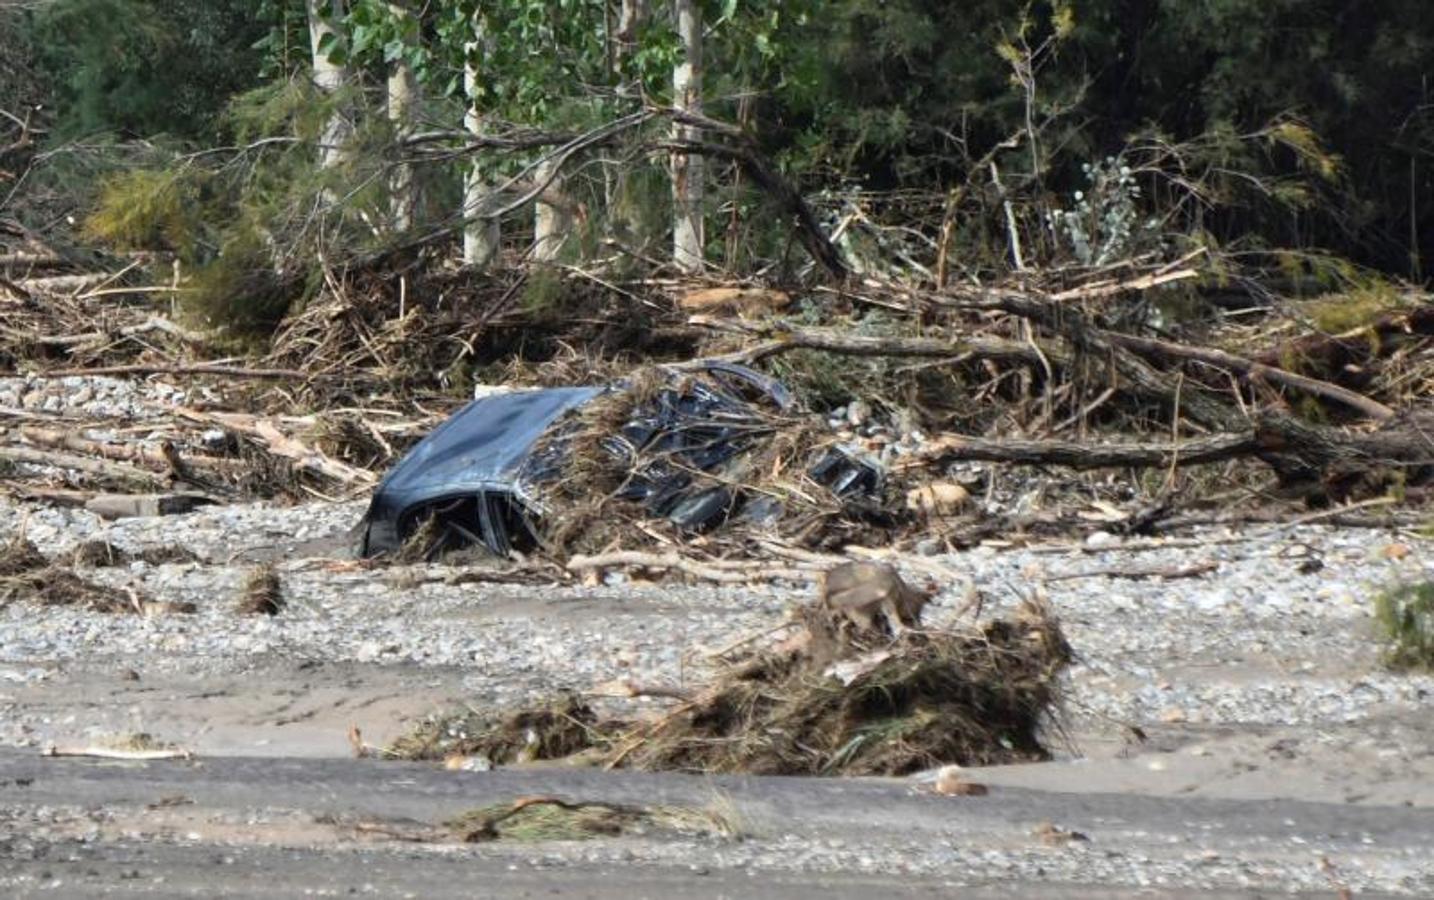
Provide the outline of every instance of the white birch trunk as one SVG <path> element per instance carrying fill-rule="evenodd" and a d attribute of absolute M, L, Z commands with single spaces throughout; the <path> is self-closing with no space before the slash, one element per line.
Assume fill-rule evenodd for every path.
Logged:
<path fill-rule="evenodd" d="M 546 182 L 547 186 L 536 200 L 535 206 L 533 259 L 539 261 L 555 261 L 570 237 L 574 222 L 573 208 L 563 189 L 564 180 L 558 169 L 557 160 L 548 160 L 535 169 L 536 180 L 541 184 Z"/>
<path fill-rule="evenodd" d="M 647 17 L 647 0 L 621 0 L 615 46 L 615 55 L 618 62 L 618 70 L 624 81 L 627 74 L 625 64 L 635 52 L 639 29 Z"/>
<path fill-rule="evenodd" d="M 463 211 L 465 221 L 463 248 L 463 262 L 468 265 L 484 269 L 492 264 L 498 255 L 501 235 L 498 219 L 485 217 L 491 205 L 491 189 L 483 178 L 478 154 L 474 154 L 470 169 L 465 177 Z M 483 136 L 484 122 L 477 97 L 484 40 L 483 24 L 479 13 L 473 18 L 474 40 L 465 47 L 465 63 L 464 80 L 467 105 L 464 122 L 466 129 L 475 137 Z"/>
<path fill-rule="evenodd" d="M 415 72 L 407 60 L 402 57 L 391 64 L 387 81 L 387 113 L 393 128 L 395 140 L 403 153 L 403 141 L 413 132 L 419 98 L 419 86 Z M 390 181 L 391 219 L 393 229 L 401 233 L 413 227 L 421 201 L 419 185 L 412 164 L 400 161 L 396 166 Z M 390 4 L 390 11 L 401 20 L 409 15 L 408 11 L 397 4 Z"/>
<path fill-rule="evenodd" d="M 703 267 L 704 232 L 703 223 L 703 159 L 696 154 L 674 153 L 672 159 L 674 214 L 673 257 L 675 265 L 682 271 L 690 273 L 700 272 Z M 679 109 L 694 113 L 702 113 L 702 25 L 700 11 L 696 0 L 675 0 L 678 34 L 684 48 L 684 59 L 674 69 L 674 102 Z M 674 128 L 674 138 L 679 141 L 700 139 L 700 130 L 677 124 Z"/>
<path fill-rule="evenodd" d="M 340 90 L 348 80 L 347 69 L 330 61 L 327 52 L 319 50 L 328 35 L 337 35 L 333 22 L 344 15 L 344 0 L 307 0 L 307 17 L 311 43 L 312 79 L 317 89 L 322 93 L 331 95 Z M 335 109 L 319 135 L 321 168 L 330 168 L 342 159 L 344 146 L 351 134 L 351 124 L 342 109 Z"/>

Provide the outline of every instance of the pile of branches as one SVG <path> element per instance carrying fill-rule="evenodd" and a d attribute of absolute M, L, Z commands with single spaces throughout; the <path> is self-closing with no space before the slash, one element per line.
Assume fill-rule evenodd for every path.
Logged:
<path fill-rule="evenodd" d="M 483 277 L 442 267 L 427 254 L 374 261 L 342 272 L 326 272 L 325 285 L 315 299 L 282 322 L 264 362 L 267 368 L 306 372 L 305 397 L 314 402 L 329 402 L 342 395 L 388 393 L 395 398 L 458 395 L 475 382 L 509 382 L 514 375 L 529 384 L 590 383 L 653 359 L 690 358 L 700 332 L 680 326 L 680 317 L 663 295 L 640 287 L 620 290 L 575 268 L 544 266 L 506 268 Z"/>
<path fill-rule="evenodd" d="M 1434 474 L 1434 301 L 1412 293 L 1367 323 L 1342 335 L 1288 334 L 1294 323 L 1284 319 L 1278 342 L 1251 349 L 1248 329 L 1200 328 L 1181 338 L 1128 315 L 1171 281 L 1195 278 L 1193 269 L 1091 281 L 1078 288 L 952 288 L 936 291 L 871 280 L 828 294 L 835 301 L 899 315 L 919 333 L 854 334 L 851 328 L 694 317 L 693 322 L 721 335 L 708 344 L 725 359 L 751 364 L 793 353 L 917 360 L 911 369 L 952 373 L 946 392 L 987 398 L 985 402 L 935 411 L 937 436 L 900 467 L 907 472 L 964 461 L 1096 469 L 1166 469 L 1240 459 L 1260 460 L 1273 471 L 1282 494 L 1318 505 L 1370 498 L 1395 490 L 1412 499 Z M 949 398 L 908 395 L 909 403 L 944 402 Z M 1244 352 L 1219 345 L 1245 343 Z"/>
<path fill-rule="evenodd" d="M 124 505 L 116 497 L 139 494 L 151 499 L 152 514 L 186 511 L 199 504 L 259 498 L 341 498 L 368 491 L 378 480 L 375 471 L 432 425 L 432 421 L 373 421 L 352 413 L 325 417 L 265 416 L 179 407 L 148 421 L 142 435 L 137 435 L 125 420 L 14 409 L 0 409 L 0 463 L 6 467 L 5 482 L 21 497 L 66 505 L 87 505 L 102 514 Z"/>
<path fill-rule="evenodd" d="M 803 612 L 801 632 L 778 645 L 729 659 L 709 683 L 696 689 L 626 686 L 629 693 L 671 698 L 677 703 L 653 720 L 637 721 L 602 717 L 575 695 L 509 714 L 473 713 L 429 723 L 390 749 L 393 756 L 412 759 L 481 757 L 493 766 L 579 756 L 608 767 L 694 772 L 802 775 L 903 775 L 947 764 L 990 765 L 1049 759 L 1041 737 L 1059 706 L 1059 679 L 1072 656 L 1055 616 L 1042 602 L 1030 601 L 1012 617 L 958 630 L 915 630 L 881 637 L 821 626 L 829 612 L 816 603 Z"/>
<path fill-rule="evenodd" d="M 34 232 L 13 221 L 0 219 L 0 360 L 0 368 L 17 368 L 21 363 L 51 367 L 87 367 L 128 363 L 175 361 L 206 349 L 207 338 L 174 322 L 153 299 L 170 300 L 179 288 L 174 284 L 152 285 L 134 284 L 134 274 L 148 259 L 142 254 L 125 265 L 111 266 L 54 248 Z"/>

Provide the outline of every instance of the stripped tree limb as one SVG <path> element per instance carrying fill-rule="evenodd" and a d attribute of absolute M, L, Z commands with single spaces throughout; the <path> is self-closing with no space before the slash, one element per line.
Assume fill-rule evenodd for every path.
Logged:
<path fill-rule="evenodd" d="M 92 746 L 49 746 L 41 754 L 46 757 L 83 757 L 130 761 L 151 761 L 176 759 L 189 760 L 195 756 L 191 750 L 176 748 L 141 749 L 129 749 Z"/>
<path fill-rule="evenodd" d="M 16 431 L 23 440 L 39 446 L 66 450 L 92 457 L 131 463 L 139 463 L 167 469 L 172 468 L 168 455 L 161 449 L 132 444 L 109 443 L 84 438 L 74 432 L 36 426 L 22 425 Z M 248 464 L 238 459 L 200 455 L 187 456 L 185 464 L 222 471 L 237 472 L 248 469 Z M 4 436 L 9 429 L 0 428 L 0 436 Z"/>
<path fill-rule="evenodd" d="M 1113 344 L 1121 346 L 1147 357 L 1160 357 L 1192 360 L 1243 373 L 1253 378 L 1262 378 L 1338 402 L 1357 410 L 1374 419 L 1382 421 L 1392 418 L 1396 413 L 1392 408 L 1335 384 L 1305 376 L 1212 348 L 1203 348 L 1162 340 L 1106 331 L 1101 331 L 1103 338 Z"/>
<path fill-rule="evenodd" d="M 618 566 L 626 566 L 679 571 L 699 579 L 721 583 L 745 583 L 756 580 L 786 579 L 804 581 L 812 579 L 812 571 L 792 568 L 773 569 L 757 564 L 739 569 L 712 565 L 674 553 L 658 554 L 633 551 L 618 551 L 593 556 L 575 555 L 567 563 L 566 568 L 573 572 L 601 569 Z"/>
<path fill-rule="evenodd" d="M 981 311 L 999 311 L 1030 320 L 1066 336 L 1079 351 L 1108 358 L 1112 366 L 1132 391 L 1160 401 L 1171 408 L 1177 408 L 1192 420 L 1213 431 L 1232 432 L 1248 427 L 1248 420 L 1238 410 L 1203 391 L 1186 389 L 1177 399 L 1177 386 L 1127 349 L 1110 340 L 1107 333 L 1093 326 L 1085 315 L 1070 305 L 1055 304 L 1037 296 L 1001 291 L 987 291 L 971 296 L 948 293 L 926 295 L 928 300 L 940 306 Z"/>
<path fill-rule="evenodd" d="M 145 470 L 121 463 L 79 456 L 57 451 L 46 451 L 28 447 L 0 446 L 0 460 L 12 462 L 68 469 L 99 477 L 154 487 L 162 487 L 167 483 L 167 479 Z"/>
<path fill-rule="evenodd" d="M 994 440 L 956 435 L 936 435 L 920 452 L 897 466 L 899 470 L 970 460 L 1032 465 L 1057 465 L 1080 469 L 1111 467 L 1168 467 L 1180 464 L 1201 464 L 1254 456 L 1272 468 L 1283 486 L 1302 489 L 1311 500 L 1342 501 L 1372 487 L 1421 484 L 1434 477 L 1434 423 L 1395 417 L 1378 431 L 1364 434 L 1311 425 L 1281 414 L 1260 417 L 1252 428 L 1171 444 L 1085 444 L 1063 441 L 1005 439 Z"/>
<path fill-rule="evenodd" d="M 1130 466 L 1137 467 L 1166 467 L 1174 463 L 1212 463 L 1254 454 L 1261 448 L 1252 429 L 1240 432 L 1196 439 L 1178 444 L 1160 443 L 1091 444 L 1051 440 L 988 439 L 949 434 L 935 436 L 923 445 L 922 450 L 897 466 L 899 470 L 941 465 L 956 461 L 985 461 L 1032 465 L 1058 465 L 1081 469 Z"/>
<path fill-rule="evenodd" d="M 141 364 L 46 370 L 35 373 L 38 378 L 55 378 L 77 376 L 102 376 L 169 374 L 174 375 L 215 375 L 227 377 L 278 380 L 286 379 L 308 380 L 317 376 L 298 370 L 252 368 L 198 363 L 186 365 L 147 365 Z"/>
<path fill-rule="evenodd" d="M 687 320 L 692 325 L 759 335 L 774 334 L 772 339 L 741 351 L 713 358 L 725 361 L 749 364 L 777 355 L 799 349 L 811 349 L 845 355 L 899 357 L 966 357 L 1015 359 L 1038 365 L 1041 357 L 1031 344 L 994 338 L 974 337 L 960 339 L 855 335 L 832 329 L 807 329 L 763 328 L 732 320 L 693 316 Z M 1040 348 L 1053 361 L 1065 362 L 1065 355 L 1053 347 Z"/>

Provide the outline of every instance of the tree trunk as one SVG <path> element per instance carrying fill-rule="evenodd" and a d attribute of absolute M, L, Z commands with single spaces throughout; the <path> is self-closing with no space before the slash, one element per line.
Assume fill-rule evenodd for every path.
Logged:
<path fill-rule="evenodd" d="M 336 22 L 345 14 L 345 0 L 307 0 L 307 15 L 311 44 L 312 76 L 315 86 L 321 93 L 332 95 L 346 84 L 349 76 L 345 67 L 330 61 L 329 52 L 332 41 L 337 40 Z M 319 137 L 321 168 L 330 168 L 342 159 L 344 145 L 351 134 L 351 126 L 342 109 L 335 108 Z"/>
<path fill-rule="evenodd" d="M 400 58 L 391 64 L 387 82 L 387 113 L 394 130 L 396 144 L 401 148 L 405 138 L 413 132 L 419 97 L 419 87 L 415 72 L 406 58 Z M 390 181 L 391 224 L 395 231 L 404 232 L 413 227 L 421 202 L 420 190 L 414 166 L 400 160 L 396 165 Z M 411 14 L 403 6 L 392 2 L 389 9 L 399 20 L 407 20 Z M 410 44 L 417 39 L 412 35 L 405 35 L 405 41 Z"/>
<path fill-rule="evenodd" d="M 463 210 L 464 220 L 463 260 L 465 264 L 481 268 L 487 268 L 497 257 L 501 236 L 498 218 L 488 216 L 492 203 L 491 189 L 484 179 L 479 156 L 475 154 L 465 178 Z M 475 13 L 473 19 L 473 40 L 465 46 L 465 58 L 464 80 L 467 105 L 464 122 L 466 129 L 475 137 L 483 136 L 485 123 L 478 93 L 485 42 L 485 29 L 481 13 Z"/>
<path fill-rule="evenodd" d="M 703 161 L 701 156 L 679 152 L 672 155 L 674 210 L 673 260 L 681 272 L 696 273 L 702 271 L 704 239 L 703 216 Z M 702 25 L 699 7 L 695 0 L 675 0 L 678 34 L 684 48 L 684 59 L 673 69 L 674 103 L 681 110 L 694 114 L 702 113 Z M 679 142 L 701 140 L 700 131 L 678 123 L 674 128 L 674 137 Z"/>
<path fill-rule="evenodd" d="M 638 31 L 647 18 L 648 10 L 646 0 L 621 0 L 617 31 L 614 37 L 614 54 L 620 79 L 625 82 L 632 73 L 627 71 L 628 64 L 637 48 Z"/>
<path fill-rule="evenodd" d="M 557 159 L 550 159 L 537 167 L 535 175 L 539 184 L 547 184 L 535 202 L 534 241 L 532 258 L 537 261 L 555 261 L 571 235 L 574 222 L 573 205 L 563 191 L 564 180 Z"/>

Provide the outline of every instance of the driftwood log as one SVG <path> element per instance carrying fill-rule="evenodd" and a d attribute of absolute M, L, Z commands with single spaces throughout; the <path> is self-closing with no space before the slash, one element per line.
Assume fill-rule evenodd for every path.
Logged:
<path fill-rule="evenodd" d="M 1434 480 L 1434 415 L 1395 417 L 1373 432 L 1360 433 L 1332 427 L 1311 425 L 1284 415 L 1264 415 L 1249 429 L 1176 443 L 1120 443 L 1096 444 L 1051 440 L 997 440 L 957 435 L 937 435 L 920 453 L 904 465 L 908 468 L 971 460 L 1030 465 L 1055 465 L 1081 469 L 1112 467 L 1168 467 L 1180 464 L 1212 463 L 1243 457 L 1258 458 L 1272 468 L 1282 487 L 1299 493 L 1312 503 L 1340 502 Z"/>

